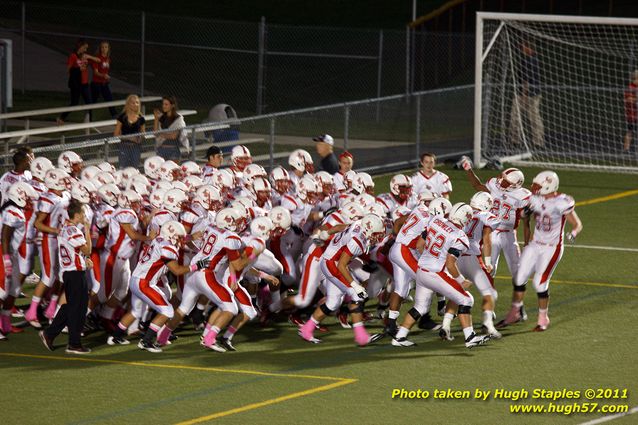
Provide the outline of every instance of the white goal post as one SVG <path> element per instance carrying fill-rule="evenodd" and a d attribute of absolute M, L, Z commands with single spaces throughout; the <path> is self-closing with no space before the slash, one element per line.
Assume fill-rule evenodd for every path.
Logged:
<path fill-rule="evenodd" d="M 483 165 L 491 158 L 514 164 L 556 168 L 581 168 L 604 171 L 638 173 L 638 19 L 478 12 L 476 20 L 475 103 L 474 120 L 474 163 Z"/>

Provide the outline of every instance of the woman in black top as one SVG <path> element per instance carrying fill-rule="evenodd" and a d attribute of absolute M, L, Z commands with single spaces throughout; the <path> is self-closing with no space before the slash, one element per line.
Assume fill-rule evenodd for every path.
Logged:
<path fill-rule="evenodd" d="M 185 123 L 183 117 L 177 113 L 177 106 L 176 99 L 172 96 L 164 96 L 162 99 L 162 110 L 154 109 L 154 115 L 155 119 L 154 124 L 154 131 L 170 129 L 176 131 L 165 132 L 159 133 L 156 137 L 156 150 L 157 154 L 166 160 L 172 160 L 179 163 L 181 155 L 180 148 L 181 143 L 188 153 L 189 148 L 188 141 L 180 129 L 184 127 Z"/>
<path fill-rule="evenodd" d="M 114 136 L 124 136 L 130 134 L 142 133 L 145 132 L 145 119 L 140 113 L 141 106 L 139 97 L 136 95 L 129 95 L 126 100 L 124 110 L 117 118 Z M 120 137 L 119 152 L 119 168 L 134 167 L 138 169 L 141 155 L 141 148 L 140 144 L 144 140 L 142 136 L 136 136 L 132 137 Z"/>

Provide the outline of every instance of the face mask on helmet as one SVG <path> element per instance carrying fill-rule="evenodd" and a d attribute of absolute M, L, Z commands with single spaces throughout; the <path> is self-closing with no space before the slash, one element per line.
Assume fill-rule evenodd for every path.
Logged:
<path fill-rule="evenodd" d="M 412 186 L 399 186 L 399 193 L 398 197 L 401 201 L 405 202 L 406 201 L 411 197 L 412 193 Z"/>

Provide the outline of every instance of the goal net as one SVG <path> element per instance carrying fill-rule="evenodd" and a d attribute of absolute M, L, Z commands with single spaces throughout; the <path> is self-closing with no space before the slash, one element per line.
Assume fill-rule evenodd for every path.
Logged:
<path fill-rule="evenodd" d="M 515 164 L 548 167 L 586 168 L 622 172 L 638 172 L 638 19 L 487 13 L 477 13 L 474 159 L 478 164 L 494 158 Z"/>

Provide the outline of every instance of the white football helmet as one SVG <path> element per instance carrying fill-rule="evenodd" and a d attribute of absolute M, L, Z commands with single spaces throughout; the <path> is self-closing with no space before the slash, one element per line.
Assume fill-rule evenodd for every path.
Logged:
<path fill-rule="evenodd" d="M 40 181 L 44 181 L 45 176 L 47 171 L 51 170 L 55 168 L 52 163 L 48 158 L 44 157 L 37 157 L 32 160 L 30 165 L 30 169 L 32 176 L 40 180 Z"/>
<path fill-rule="evenodd" d="M 76 153 L 72 151 L 64 151 L 59 155 L 57 163 L 59 168 L 65 171 L 70 175 L 81 172 L 83 161 L 81 157 Z"/>
<path fill-rule="evenodd" d="M 216 211 L 220 210 L 223 206 L 223 200 L 218 189 L 211 185 L 204 185 L 199 187 L 196 191 L 194 198 L 194 202 L 198 202 L 206 209 L 210 211 Z"/>
<path fill-rule="evenodd" d="M 211 184 L 219 190 L 222 197 L 226 197 L 227 193 L 228 193 L 234 189 L 234 177 L 232 173 L 225 169 L 221 169 L 214 173 L 211 180 Z"/>
<path fill-rule="evenodd" d="M 311 175 L 306 175 L 300 179 L 297 185 L 297 192 L 301 200 L 308 204 L 314 204 L 317 200 L 317 196 L 320 191 L 319 186 L 317 182 Z"/>
<path fill-rule="evenodd" d="M 311 155 L 306 151 L 302 149 L 297 149 L 290 154 L 288 160 L 288 164 L 294 169 L 298 171 L 303 172 L 314 173 L 314 164 Z"/>
<path fill-rule="evenodd" d="M 328 173 L 324 171 L 320 171 L 315 174 L 315 178 L 321 186 L 322 191 L 324 196 L 328 196 L 335 193 L 335 187 L 334 180 L 333 176 Z"/>
<path fill-rule="evenodd" d="M 375 203 L 368 205 L 365 209 L 364 207 L 364 212 L 367 214 L 372 214 L 376 215 L 381 218 L 383 218 L 387 217 L 387 213 L 384 207 L 380 204 L 375 202 Z"/>
<path fill-rule="evenodd" d="M 533 178 L 532 192 L 537 195 L 546 195 L 551 194 L 558 191 L 559 185 L 559 177 L 555 172 L 547 170 L 541 172 Z"/>
<path fill-rule="evenodd" d="M 188 197 L 185 192 L 179 189 L 171 189 L 165 192 L 163 203 L 163 208 L 167 210 L 176 214 L 179 214 L 185 206 L 188 201 Z"/>
<path fill-rule="evenodd" d="M 133 176 L 130 182 L 129 181 L 129 185 L 134 181 L 138 182 L 142 184 L 146 187 L 148 192 L 150 192 L 152 188 L 152 186 L 150 182 L 146 176 L 142 174 L 138 174 L 134 176 Z"/>
<path fill-rule="evenodd" d="M 502 172 L 501 176 L 501 180 L 507 181 L 510 185 L 506 188 L 503 189 L 507 191 L 515 190 L 523 186 L 524 180 L 524 176 L 521 170 L 514 168 L 508 168 Z"/>
<path fill-rule="evenodd" d="M 494 201 L 492 196 L 489 192 L 482 191 L 475 193 L 472 197 L 470 201 L 470 205 L 471 207 L 480 211 L 487 211 L 491 210 Z"/>
<path fill-rule="evenodd" d="M 374 214 L 366 214 L 361 220 L 360 224 L 364 235 L 371 245 L 373 245 L 379 242 L 384 238 L 385 234 L 385 226 L 384 222 L 382 218 Z"/>
<path fill-rule="evenodd" d="M 339 213 L 345 218 L 348 223 L 350 223 L 360 219 L 364 216 L 364 211 L 362 207 L 358 203 L 354 202 L 348 202 L 339 209 Z"/>
<path fill-rule="evenodd" d="M 101 186 L 101 185 L 110 184 L 115 184 L 115 180 L 111 173 L 103 171 L 97 174 L 96 173 L 95 179 L 97 183 Z"/>
<path fill-rule="evenodd" d="M 186 231 L 183 225 L 177 221 L 172 220 L 165 223 L 161 226 L 160 233 L 160 237 L 168 241 L 173 245 L 178 245 L 182 237 L 186 236 Z"/>
<path fill-rule="evenodd" d="M 160 188 L 155 188 L 151 193 L 149 197 L 149 202 L 150 206 L 154 209 L 160 209 L 163 207 L 163 203 L 165 195 L 167 191 L 167 190 Z"/>
<path fill-rule="evenodd" d="M 400 199 L 404 201 L 408 199 L 412 194 L 412 183 L 411 178 L 407 176 L 402 174 L 397 175 L 393 176 L 390 182 L 390 189 L 391 193 Z"/>
<path fill-rule="evenodd" d="M 98 167 L 93 165 L 89 165 L 83 169 L 80 175 L 82 180 L 89 181 L 93 182 L 93 180 L 97 174 L 101 172 L 101 171 Z"/>
<path fill-rule="evenodd" d="M 249 187 L 252 183 L 253 180 L 257 177 L 266 177 L 267 179 L 268 175 L 265 169 L 260 165 L 251 163 L 244 168 L 243 173 L 243 180 L 245 185 Z"/>
<path fill-rule="evenodd" d="M 84 204 L 88 204 L 92 200 L 94 195 L 97 191 L 94 185 L 87 181 L 81 180 L 77 180 L 72 183 L 71 190 L 71 197 L 76 200 Z"/>
<path fill-rule="evenodd" d="M 136 175 L 140 174 L 139 170 L 133 167 L 127 167 L 122 170 L 122 177 L 124 181 L 128 181 L 134 177 Z"/>
<path fill-rule="evenodd" d="M 271 233 L 274 228 L 274 225 L 272 221 L 269 217 L 257 217 L 251 221 L 250 226 L 250 231 L 252 236 L 265 240 L 269 239 Z"/>
<path fill-rule="evenodd" d="M 125 182 L 123 180 L 123 170 L 116 170 L 116 171 L 112 173 L 112 175 L 116 185 L 123 188 L 125 186 Z"/>
<path fill-rule="evenodd" d="M 252 158 L 251 154 L 249 150 L 246 146 L 241 145 L 237 145 L 232 148 L 231 153 L 231 159 L 232 163 L 239 171 L 243 171 L 248 165 L 252 163 Z"/>
<path fill-rule="evenodd" d="M 353 189 L 353 184 L 357 177 L 357 173 L 353 170 L 349 170 L 344 174 L 343 181 L 344 185 L 346 188 L 346 190 Z M 364 192 L 360 192 L 360 194 L 362 193 Z"/>
<path fill-rule="evenodd" d="M 166 180 L 170 181 L 179 180 L 181 176 L 181 168 L 173 161 L 170 160 L 166 161 L 160 166 L 159 173 L 160 178 Z"/>
<path fill-rule="evenodd" d="M 59 190 L 59 191 L 66 190 L 70 189 L 70 175 L 63 170 L 59 168 L 55 168 L 46 172 L 44 181 L 45 185 L 48 189 Z"/>
<path fill-rule="evenodd" d="M 98 189 L 98 194 L 104 202 L 112 207 L 116 207 L 118 204 L 118 198 L 121 193 L 120 189 L 112 183 L 102 185 Z"/>
<path fill-rule="evenodd" d="M 181 164 L 181 166 L 182 172 L 184 176 L 200 176 L 202 171 L 200 167 L 196 162 L 192 161 L 186 161 Z"/>
<path fill-rule="evenodd" d="M 376 199 L 373 196 L 366 193 L 363 193 L 355 197 L 354 202 L 358 203 L 364 209 L 373 204 L 376 203 Z"/>
<path fill-rule="evenodd" d="M 132 209 L 137 211 L 142 201 L 142 197 L 135 192 L 131 190 L 125 190 L 121 192 L 118 198 L 118 207 L 123 208 Z"/>
<path fill-rule="evenodd" d="M 174 181 L 171 183 L 173 189 L 177 189 L 181 190 L 186 193 L 188 192 L 188 188 L 184 182 L 180 180 L 181 181 Z"/>
<path fill-rule="evenodd" d="M 130 180 L 127 186 L 126 185 L 126 189 L 132 190 L 138 193 L 141 197 L 145 197 L 149 195 L 149 191 L 147 186 L 141 181 L 137 180 Z"/>
<path fill-rule="evenodd" d="M 472 219 L 473 213 L 472 207 L 462 202 L 453 205 L 451 210 L 449 214 L 449 220 L 453 223 L 462 228 Z"/>
<path fill-rule="evenodd" d="M 447 218 L 452 208 L 451 202 L 447 198 L 439 197 L 441 198 L 436 198 L 430 202 L 428 209 L 431 215 L 442 215 Z"/>
<path fill-rule="evenodd" d="M 116 170 L 116 169 L 111 163 L 107 162 L 102 162 L 97 166 L 101 171 L 110 173 L 114 173 Z"/>
<path fill-rule="evenodd" d="M 262 204 L 269 201 L 271 197 L 271 193 L 272 189 L 270 184 L 265 177 L 258 177 L 253 180 L 252 186 L 252 190 L 255 195 L 256 199 Z"/>
<path fill-rule="evenodd" d="M 363 172 L 358 172 L 355 179 L 353 182 L 353 188 L 355 183 L 363 187 L 363 191 L 358 193 L 367 193 L 371 195 L 374 195 L 375 184 L 371 176 L 367 173 Z M 354 189 L 357 190 L 359 189 Z"/>
<path fill-rule="evenodd" d="M 411 209 L 405 206 L 398 206 L 398 207 L 393 210 L 395 211 L 392 211 L 392 221 L 395 222 L 399 219 L 403 217 L 407 216 L 411 214 Z"/>
<path fill-rule="evenodd" d="M 236 232 L 240 228 L 239 223 L 243 220 L 243 216 L 241 212 L 233 208 L 224 208 L 218 212 L 215 219 L 215 223 L 216 227 L 234 232 Z"/>
<path fill-rule="evenodd" d="M 428 206 L 430 202 L 434 199 L 435 199 L 435 196 L 430 190 L 426 189 L 422 189 L 420 193 L 417 195 L 417 199 L 419 203 L 423 205 Z"/>
<path fill-rule="evenodd" d="M 156 182 L 155 186 L 156 190 L 158 188 L 164 189 L 166 191 L 173 189 L 173 185 L 172 182 L 165 180 L 160 180 Z"/>
<path fill-rule="evenodd" d="M 287 193 L 290 189 L 292 182 L 289 174 L 287 170 L 281 166 L 276 166 L 271 172 L 269 177 L 271 185 L 278 193 L 282 194 Z"/>
<path fill-rule="evenodd" d="M 25 208 L 29 204 L 34 201 L 38 199 L 38 195 L 34 188 L 29 184 L 25 182 L 19 182 L 14 183 L 10 186 L 7 195 L 8 199 L 14 202 L 18 208 Z"/>
<path fill-rule="evenodd" d="M 274 227 L 274 231 L 278 234 L 281 234 L 285 232 L 290 228 L 292 224 L 292 220 L 291 216 L 290 211 L 283 207 L 277 206 L 272 209 L 269 214 L 269 217 L 273 223 Z"/>
<path fill-rule="evenodd" d="M 187 189 L 187 193 L 191 193 L 194 192 L 200 187 L 204 185 L 204 183 L 201 178 L 195 175 L 187 175 L 182 181 L 186 187 Z"/>
<path fill-rule="evenodd" d="M 165 161 L 162 157 L 158 156 L 151 156 L 144 161 L 144 172 L 147 177 L 153 179 L 161 179 L 160 173 L 159 175 L 161 166 Z"/>

